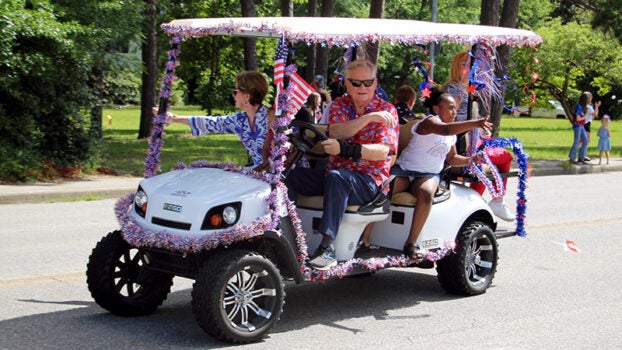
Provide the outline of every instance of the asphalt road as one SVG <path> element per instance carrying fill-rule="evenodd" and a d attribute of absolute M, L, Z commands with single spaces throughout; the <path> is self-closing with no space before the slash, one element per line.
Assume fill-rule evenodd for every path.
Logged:
<path fill-rule="evenodd" d="M 529 179 L 527 214 L 527 238 L 508 238 L 500 241 L 499 266 L 492 286 L 484 295 L 466 298 L 446 294 L 437 283 L 434 270 L 392 269 L 378 272 L 372 276 L 286 286 L 286 305 L 280 321 L 264 342 L 238 347 L 245 349 L 345 349 L 422 347 L 436 349 L 561 349 L 605 349 L 622 347 L 622 280 L 619 248 L 622 244 L 622 172 L 538 177 Z M 231 348 L 212 339 L 196 325 L 190 307 L 192 281 L 176 277 L 172 293 L 156 313 L 147 317 L 121 318 L 107 313 L 93 302 L 85 284 L 85 265 L 91 250 L 102 236 L 118 227 L 113 212 L 114 199 L 101 201 L 41 204 L 0 205 L 0 349 L 166 349 Z M 581 253 L 564 250 L 565 240 L 574 241 Z M 509 188 L 515 188 L 515 179 L 510 179 Z M 510 193 L 507 200 L 512 203 L 514 196 Z"/>

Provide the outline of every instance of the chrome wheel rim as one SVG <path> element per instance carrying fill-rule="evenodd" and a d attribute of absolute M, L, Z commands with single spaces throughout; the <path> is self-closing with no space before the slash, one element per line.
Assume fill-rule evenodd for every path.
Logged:
<path fill-rule="evenodd" d="M 266 270 L 257 266 L 246 266 L 229 279 L 225 288 L 225 293 L 222 304 L 223 310 L 231 326 L 239 331 L 252 332 L 266 325 L 271 319 L 277 305 L 277 290 L 275 285 L 275 281 Z"/>
<path fill-rule="evenodd" d="M 465 269 L 466 271 L 466 275 L 471 285 L 478 286 L 485 284 L 493 269 L 494 250 L 492 242 L 486 235 L 482 234 L 473 239 L 473 240 L 467 249 Z"/>

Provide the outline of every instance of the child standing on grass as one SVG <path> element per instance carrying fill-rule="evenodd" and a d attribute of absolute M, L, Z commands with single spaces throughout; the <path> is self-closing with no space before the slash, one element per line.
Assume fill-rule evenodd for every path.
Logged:
<path fill-rule="evenodd" d="M 606 158 L 606 165 L 610 164 L 609 163 L 610 153 L 611 148 L 610 139 L 610 131 L 609 127 L 610 119 L 609 115 L 605 114 L 602 119 L 602 123 L 600 128 L 598 131 L 599 143 L 598 141 L 599 159 L 599 165 L 601 165 L 603 152 L 605 152 Z"/>

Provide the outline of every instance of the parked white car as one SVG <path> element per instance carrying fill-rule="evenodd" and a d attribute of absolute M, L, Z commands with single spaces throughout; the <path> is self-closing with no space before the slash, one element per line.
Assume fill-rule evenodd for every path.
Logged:
<path fill-rule="evenodd" d="M 551 108 L 536 108 L 532 109 L 530 115 L 533 117 L 554 118 L 561 119 L 565 119 L 566 117 L 564 110 L 560 102 L 553 100 L 549 100 L 547 101 Z"/>
<path fill-rule="evenodd" d="M 531 106 L 529 105 L 521 105 L 513 108 L 511 114 L 513 117 L 530 116 L 531 108 Z"/>

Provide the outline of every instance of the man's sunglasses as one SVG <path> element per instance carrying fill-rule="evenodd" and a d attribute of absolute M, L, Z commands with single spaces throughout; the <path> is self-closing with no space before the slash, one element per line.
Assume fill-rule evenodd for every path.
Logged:
<path fill-rule="evenodd" d="M 346 79 L 355 87 L 359 87 L 362 85 L 366 86 L 364 87 L 368 87 L 372 86 L 375 80 L 375 78 L 371 78 L 373 79 L 360 80 L 354 79 Z"/>

